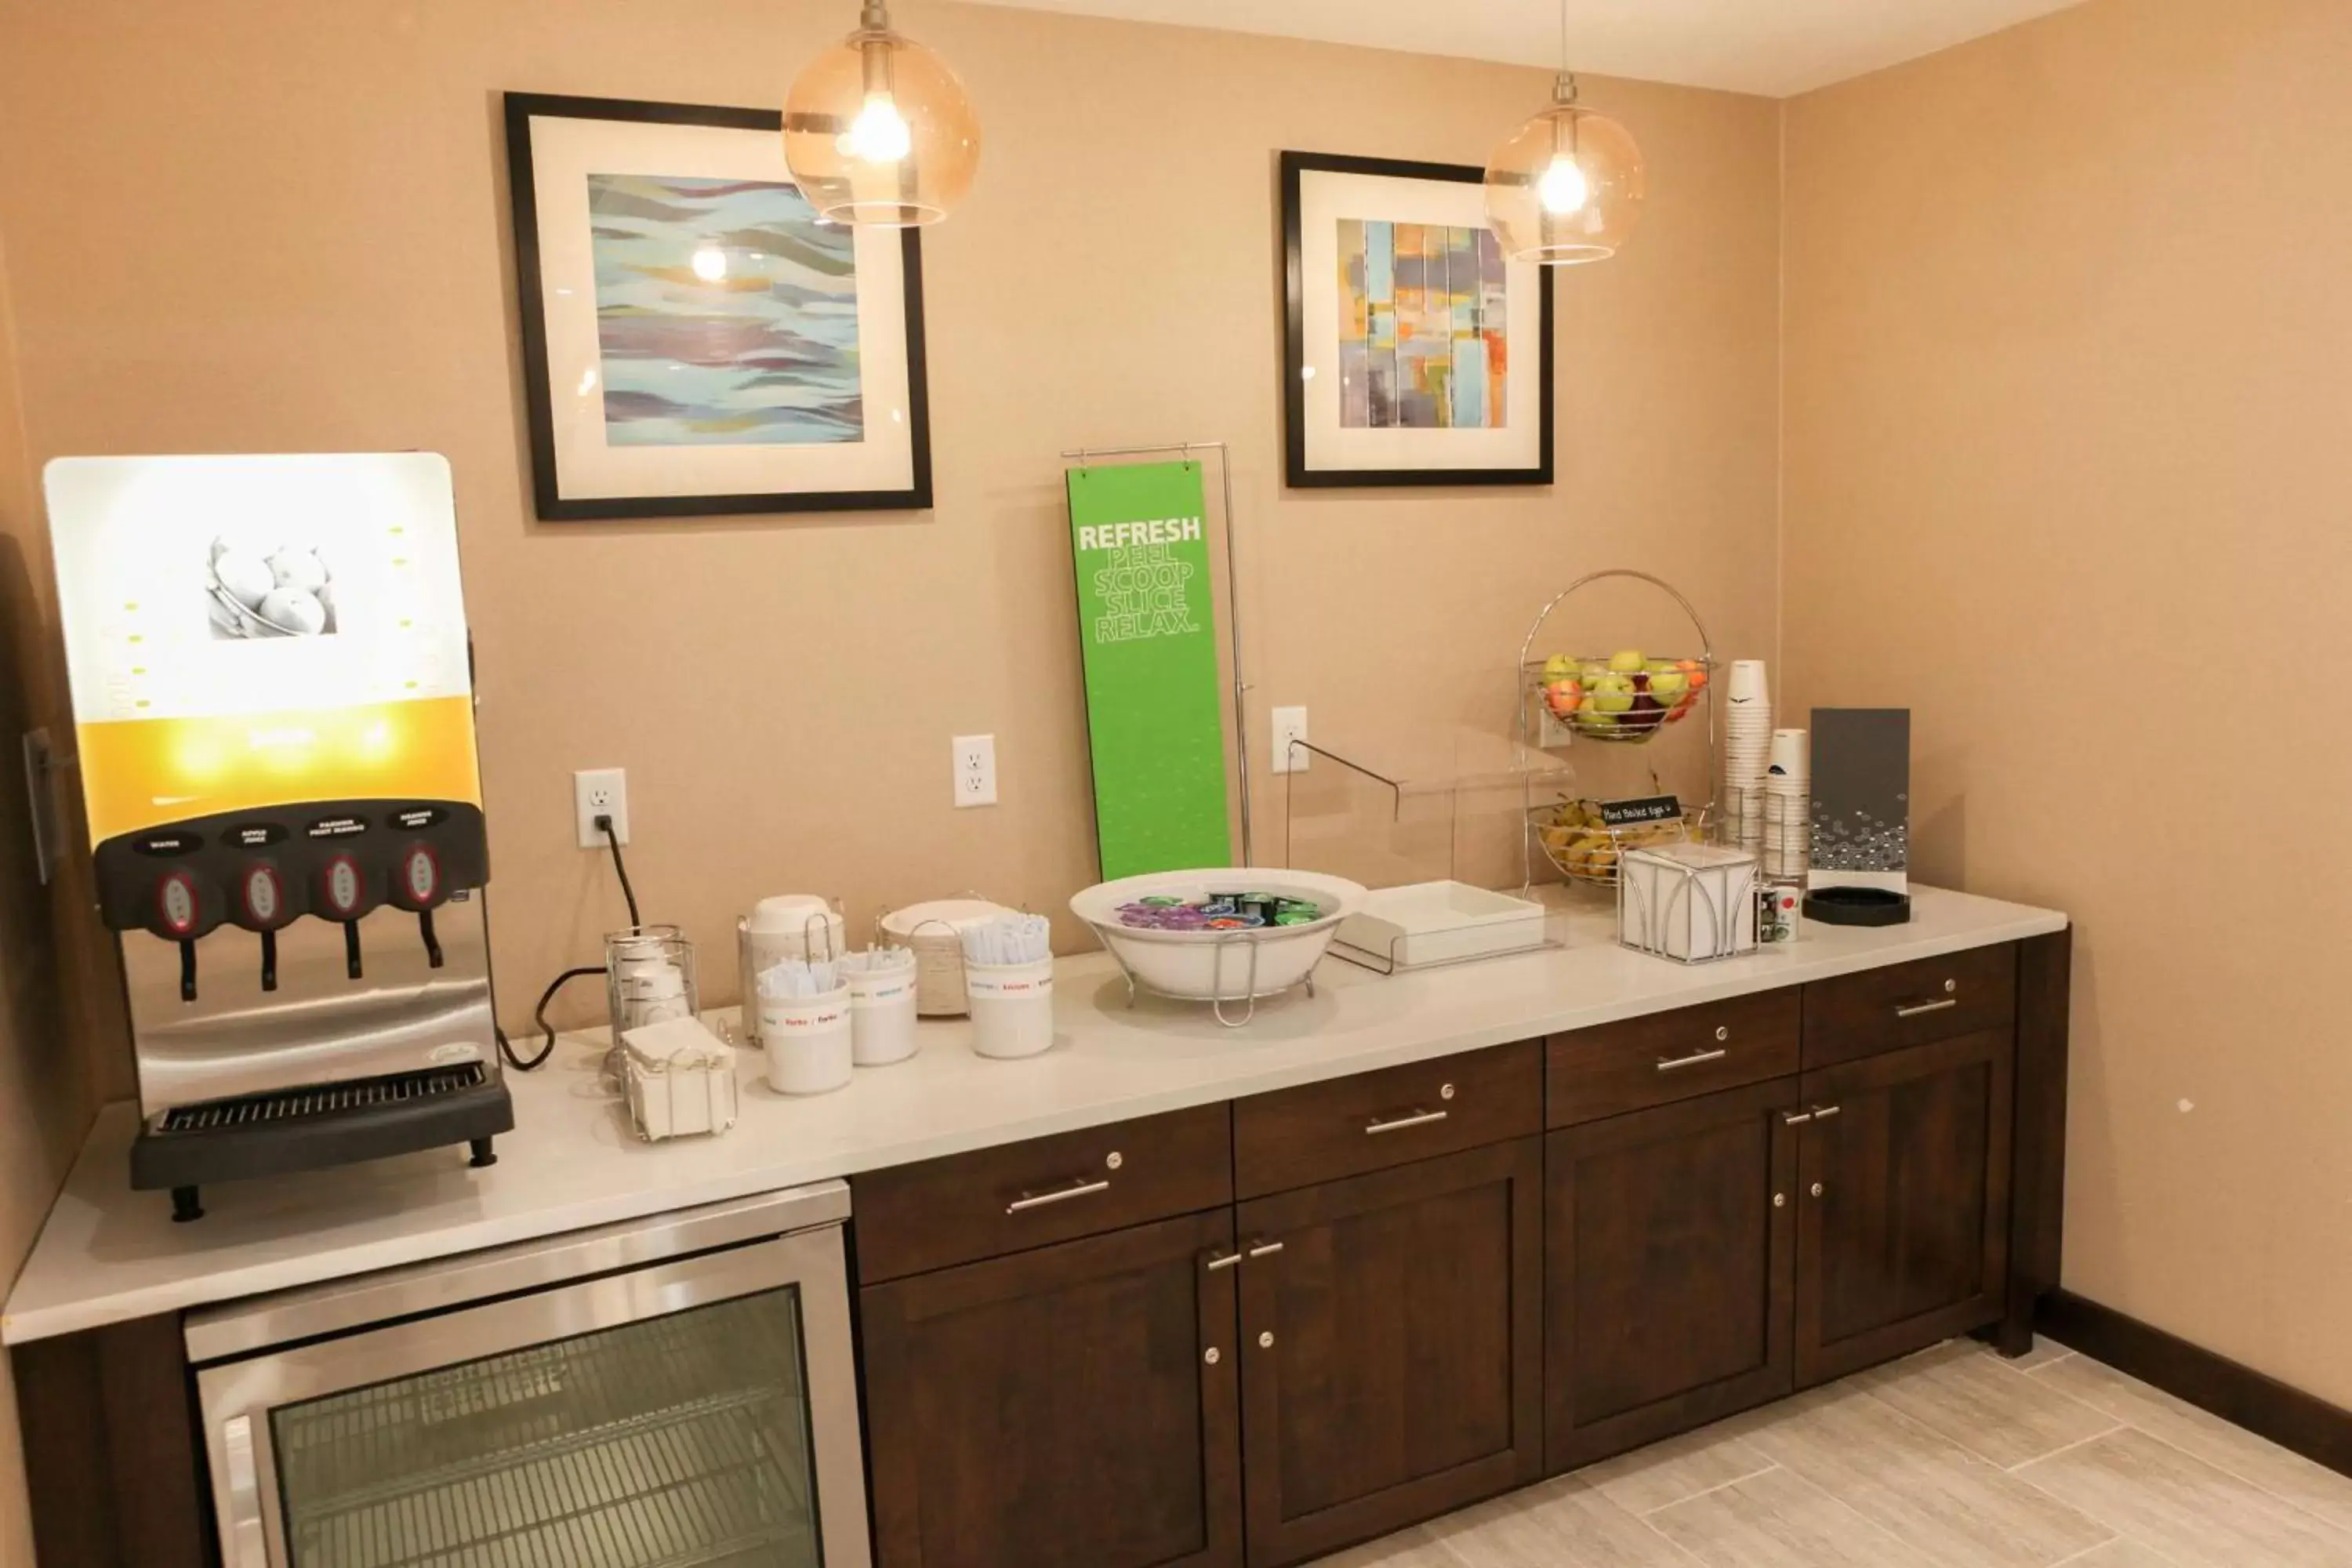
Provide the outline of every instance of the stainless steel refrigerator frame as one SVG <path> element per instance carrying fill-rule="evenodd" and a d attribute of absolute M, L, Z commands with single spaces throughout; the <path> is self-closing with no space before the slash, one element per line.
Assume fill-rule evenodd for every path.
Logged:
<path fill-rule="evenodd" d="M 400 1268 L 189 1314 L 184 1331 L 197 1381 L 225 1568 L 288 1568 L 290 1560 L 269 1415 L 274 1409 L 785 1288 L 797 1287 L 817 1535 L 824 1568 L 871 1568 L 843 1229 L 850 1209 L 846 1185 L 831 1182 Z"/>

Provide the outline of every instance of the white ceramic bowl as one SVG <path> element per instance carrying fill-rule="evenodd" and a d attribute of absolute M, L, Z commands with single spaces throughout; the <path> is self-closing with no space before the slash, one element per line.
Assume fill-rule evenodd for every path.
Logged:
<path fill-rule="evenodd" d="M 1237 1002 L 1283 992 L 1305 980 L 1327 950 L 1341 921 L 1360 908 L 1367 891 L 1362 886 L 1342 879 L 1296 870 L 1241 868 L 1181 870 L 1133 877 L 1089 887 L 1072 898 L 1070 908 L 1123 963 L 1143 988 L 1183 1000 Z M 1323 912 L 1311 923 L 1226 931 L 1171 931 L 1131 928 L 1120 923 L 1119 907 L 1150 897 L 1174 897 L 1192 902 L 1212 892 L 1257 891 L 1315 901 Z"/>

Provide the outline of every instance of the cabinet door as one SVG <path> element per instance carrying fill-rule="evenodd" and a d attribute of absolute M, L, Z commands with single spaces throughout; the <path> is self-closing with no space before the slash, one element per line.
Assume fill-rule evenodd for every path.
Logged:
<path fill-rule="evenodd" d="M 1786 1079 L 1561 1131 L 1548 1139 L 1546 1184 L 1547 1460 L 1549 1470 L 1566 1470 L 1782 1396 L 1793 1388 L 1796 1129 L 1787 1119 L 1797 1104 L 1798 1080 Z"/>
<path fill-rule="evenodd" d="M 1231 1253 L 1231 1210 L 1222 1209 L 866 1288 L 861 1296 L 878 1568 L 1224 1568 L 1243 1559 L 1234 1270 L 1207 1265 Z"/>
<path fill-rule="evenodd" d="M 1530 1137 L 1252 1201 L 1238 1208 L 1249 1560 L 1254 1568 L 1293 1563 L 1418 1521 L 1536 1478 L 1540 1469 L 1540 1140 Z"/>
<path fill-rule="evenodd" d="M 1802 1081 L 1800 1252 L 1797 1355 L 1799 1384 L 1809 1386 L 1982 1326 L 2002 1316 L 2011 1173 L 2012 1037 L 1994 1029 L 1806 1074 Z"/>

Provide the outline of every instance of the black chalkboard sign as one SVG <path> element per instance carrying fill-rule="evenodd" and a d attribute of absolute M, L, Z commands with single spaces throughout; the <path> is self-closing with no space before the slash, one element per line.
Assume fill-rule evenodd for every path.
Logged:
<path fill-rule="evenodd" d="M 1600 804 L 1599 810 L 1603 826 L 1613 827 L 1679 820 L 1684 814 L 1677 796 L 1662 795 Z"/>

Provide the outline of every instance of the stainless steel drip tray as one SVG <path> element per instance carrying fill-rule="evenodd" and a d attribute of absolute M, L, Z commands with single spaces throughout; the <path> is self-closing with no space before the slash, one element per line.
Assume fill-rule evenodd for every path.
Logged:
<path fill-rule="evenodd" d="M 283 1175 L 453 1144 L 473 1145 L 476 1163 L 491 1163 L 488 1141 L 514 1128 L 511 1100 L 499 1074 L 486 1063 L 471 1063 L 337 1084 L 310 1086 L 175 1108 L 151 1118 L 131 1147 L 131 1185 L 139 1190 L 191 1189 L 212 1184 Z"/>

